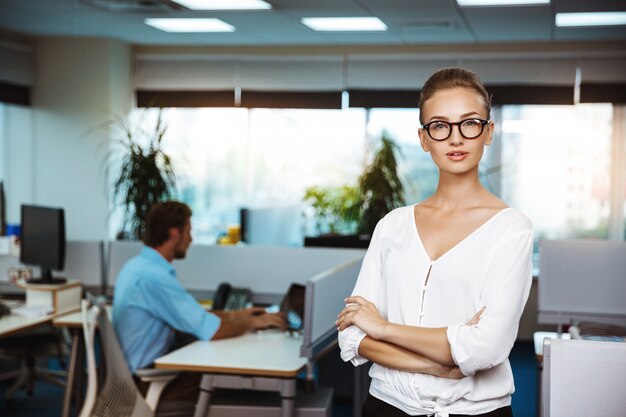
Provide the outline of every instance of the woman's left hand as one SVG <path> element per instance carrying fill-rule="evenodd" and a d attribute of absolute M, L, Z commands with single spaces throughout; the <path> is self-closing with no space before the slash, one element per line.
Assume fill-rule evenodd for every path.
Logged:
<path fill-rule="evenodd" d="M 381 339 L 388 323 L 380 314 L 375 305 L 367 300 L 360 296 L 352 296 L 345 299 L 347 306 L 338 314 L 338 319 L 335 323 L 339 332 L 354 324 L 369 336 L 375 339 Z"/>

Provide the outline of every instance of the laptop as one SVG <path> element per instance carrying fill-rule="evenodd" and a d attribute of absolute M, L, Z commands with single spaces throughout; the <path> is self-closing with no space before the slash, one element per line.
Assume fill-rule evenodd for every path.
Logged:
<path fill-rule="evenodd" d="M 305 291 L 306 287 L 300 284 L 292 283 L 288 291 L 283 298 L 280 305 L 280 311 L 286 315 L 289 330 L 297 331 L 303 329 L 304 319 Z"/>

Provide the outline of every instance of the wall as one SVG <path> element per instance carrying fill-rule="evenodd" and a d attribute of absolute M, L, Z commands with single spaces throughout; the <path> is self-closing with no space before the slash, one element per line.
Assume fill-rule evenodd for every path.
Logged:
<path fill-rule="evenodd" d="M 90 130 L 111 118 L 113 113 L 123 113 L 130 109 L 132 96 L 130 87 L 131 53 L 129 46 L 115 41 L 92 39 L 86 40 L 56 38 L 37 40 L 35 49 L 36 77 L 32 92 L 32 162 L 31 166 L 32 184 L 32 203 L 59 206 L 66 208 L 66 224 L 68 240 L 106 239 L 109 211 L 107 194 L 108 190 L 103 163 L 107 150 L 109 131 L 102 129 L 86 134 Z M 11 202 L 17 200 L 14 195 L 10 195 Z"/>

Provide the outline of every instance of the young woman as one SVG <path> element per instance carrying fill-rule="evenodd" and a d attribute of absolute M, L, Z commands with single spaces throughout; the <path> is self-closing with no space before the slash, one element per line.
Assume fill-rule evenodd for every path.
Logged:
<path fill-rule="evenodd" d="M 370 393 L 363 407 L 363 416 L 433 415 L 444 417 L 457 415 L 488 416 L 512 416 L 510 405 L 514 386 L 508 356 L 516 338 L 519 322 L 531 285 L 532 225 L 526 217 L 487 191 L 479 181 L 478 170 L 484 147 L 491 144 L 494 126 L 490 118 L 490 98 L 476 74 L 460 68 L 447 68 L 434 73 L 425 84 L 421 92 L 419 137 L 423 150 L 430 153 L 439 170 L 438 187 L 433 195 L 417 205 L 399 208 L 386 215 L 376 226 L 354 290 L 337 320 L 342 359 L 359 365 L 372 360 Z"/>

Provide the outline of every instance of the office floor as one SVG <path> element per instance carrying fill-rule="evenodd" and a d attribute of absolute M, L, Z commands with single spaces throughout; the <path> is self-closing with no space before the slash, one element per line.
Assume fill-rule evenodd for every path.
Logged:
<path fill-rule="evenodd" d="M 513 397 L 513 411 L 515 417 L 536 417 L 537 403 L 537 372 L 534 349 L 532 342 L 517 342 L 511 353 L 510 358 L 515 380 L 516 391 Z M 3 381 L 0 385 L 0 416 L 13 417 L 58 417 L 62 406 L 63 390 L 62 388 L 41 382 L 36 384 L 34 396 L 30 398 L 22 391 L 16 396 L 13 410 L 7 407 L 7 403 L 4 397 L 8 383 Z M 333 409 L 333 417 L 352 417 L 352 405 L 345 399 L 341 399 L 335 402 Z M 54 368 L 55 364 L 52 360 L 50 366 Z"/>

